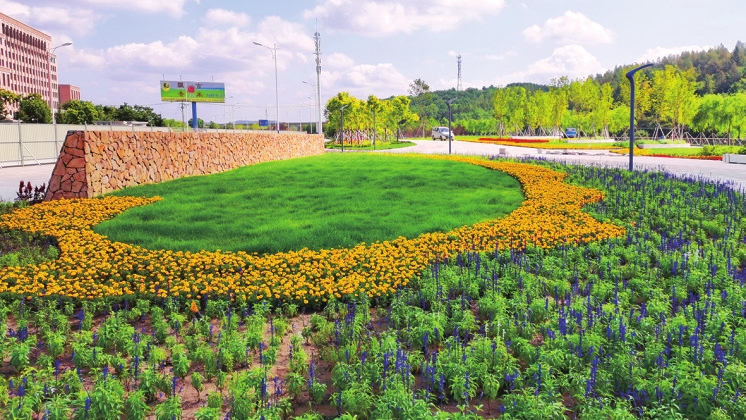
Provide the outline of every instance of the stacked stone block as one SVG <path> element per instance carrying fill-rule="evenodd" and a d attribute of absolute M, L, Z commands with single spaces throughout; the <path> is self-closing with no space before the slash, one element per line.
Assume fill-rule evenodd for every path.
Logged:
<path fill-rule="evenodd" d="M 64 198 L 89 198 L 130 186 L 161 182 L 187 176 L 217 173 L 256 163 L 324 154 L 323 136 L 297 133 L 183 133 L 104 131 L 69 131 L 49 183 L 45 199 L 50 200 Z"/>

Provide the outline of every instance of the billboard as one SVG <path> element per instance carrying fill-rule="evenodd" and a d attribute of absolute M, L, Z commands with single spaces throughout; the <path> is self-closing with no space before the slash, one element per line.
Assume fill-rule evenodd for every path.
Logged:
<path fill-rule="evenodd" d="M 190 102 L 202 102 L 225 103 L 225 90 L 224 83 L 210 82 L 174 81 L 160 81 L 161 101 L 179 102 L 183 101 Z"/>

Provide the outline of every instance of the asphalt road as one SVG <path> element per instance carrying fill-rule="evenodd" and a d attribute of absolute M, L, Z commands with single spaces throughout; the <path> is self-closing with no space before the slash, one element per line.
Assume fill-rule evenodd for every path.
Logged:
<path fill-rule="evenodd" d="M 540 157 L 570 164 L 581 164 L 591 166 L 629 168 L 629 156 L 613 154 L 607 151 L 575 151 L 569 150 L 570 154 L 565 154 L 560 150 L 535 149 L 469 142 L 453 141 L 450 149 L 453 154 L 489 156 L 494 156 L 499 154 L 500 149 L 505 149 L 507 157 L 522 157 L 527 156 Z M 633 160 L 635 170 L 649 170 L 666 171 L 679 175 L 686 175 L 727 182 L 733 182 L 736 187 L 746 191 L 746 165 L 730 164 L 721 161 L 635 156 Z M 418 153 L 441 154 L 448 153 L 448 142 L 420 140 L 415 140 L 416 146 L 399 149 L 386 150 L 380 152 L 395 153 Z"/>
<path fill-rule="evenodd" d="M 457 141 L 452 141 L 451 146 L 452 154 L 487 156 L 499 155 L 500 149 L 505 149 L 506 156 L 511 157 L 533 156 L 573 164 L 628 168 L 629 157 L 610 153 L 606 151 L 583 151 L 576 154 L 564 154 L 560 151 L 554 151 Z M 660 158 L 635 155 L 634 164 L 636 170 L 664 170 L 675 174 L 701 177 L 706 179 L 733 182 L 737 188 L 746 191 L 746 165 L 730 164 L 719 161 L 712 161 L 688 159 Z M 11 201 L 15 199 L 20 181 L 31 182 L 34 187 L 49 182 L 54 164 L 0 168 L 0 201 Z M 444 154 L 448 153 L 449 143 L 444 141 L 414 140 L 415 146 L 401 149 L 384 150 L 377 153 L 411 153 Z"/>

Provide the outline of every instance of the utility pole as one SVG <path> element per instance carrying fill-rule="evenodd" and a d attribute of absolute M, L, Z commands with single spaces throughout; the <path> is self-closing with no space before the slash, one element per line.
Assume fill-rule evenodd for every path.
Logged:
<path fill-rule="evenodd" d="M 317 30 L 314 35 L 315 44 L 316 66 L 317 79 L 316 88 L 316 98 L 318 114 L 317 117 L 317 134 L 323 133 L 322 124 L 322 109 L 321 104 L 320 85 L 321 63 L 321 55 L 320 34 Z"/>
<path fill-rule="evenodd" d="M 461 57 L 460 53 L 457 57 L 458 61 L 458 68 L 457 85 L 456 90 L 461 92 L 462 88 L 462 80 L 461 61 Z"/>

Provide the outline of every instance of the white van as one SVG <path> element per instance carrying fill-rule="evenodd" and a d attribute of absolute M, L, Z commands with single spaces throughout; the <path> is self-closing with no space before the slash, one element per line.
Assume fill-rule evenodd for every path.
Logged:
<path fill-rule="evenodd" d="M 448 127 L 433 127 L 432 130 L 432 140 L 441 140 L 441 141 L 450 139 L 453 140 L 453 134 L 451 133 L 450 132 Z"/>

